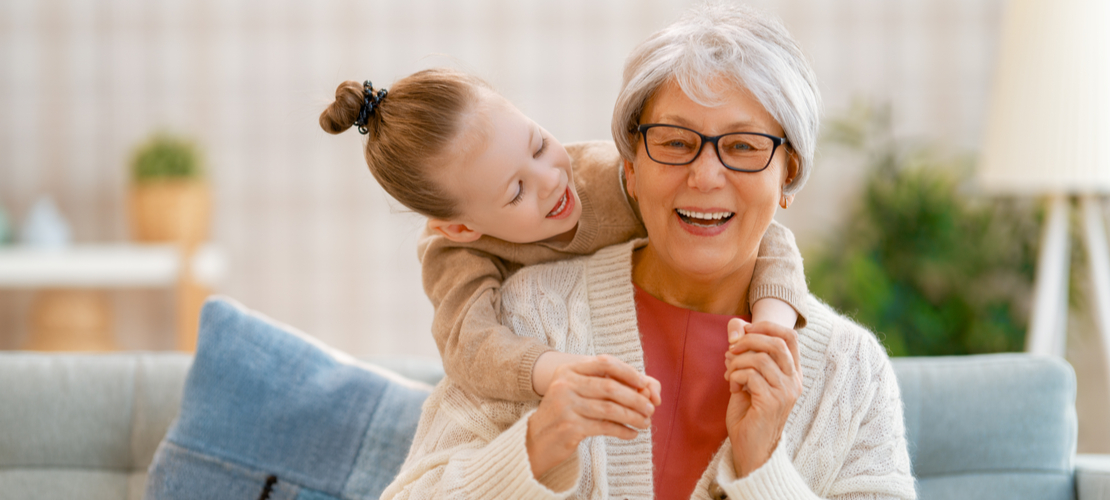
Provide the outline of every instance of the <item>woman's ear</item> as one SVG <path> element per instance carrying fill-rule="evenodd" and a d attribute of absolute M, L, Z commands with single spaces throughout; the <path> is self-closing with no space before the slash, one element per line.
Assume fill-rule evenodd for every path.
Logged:
<path fill-rule="evenodd" d="M 794 194 L 785 194 L 785 189 L 796 177 L 800 168 L 797 154 L 791 150 L 787 158 L 786 167 L 786 173 L 780 193 L 782 192 L 779 205 L 786 210 L 792 203 L 794 198 Z"/>
<path fill-rule="evenodd" d="M 429 219 L 428 226 L 432 231 L 440 234 L 449 240 L 460 243 L 468 243 L 479 239 L 483 234 L 472 229 L 466 225 L 455 221 L 447 221 L 436 219 Z"/>
<path fill-rule="evenodd" d="M 800 168 L 800 162 L 797 154 L 792 149 L 788 149 L 789 153 L 785 167 L 786 173 L 783 186 L 789 185 L 798 175 Z"/>
<path fill-rule="evenodd" d="M 631 198 L 638 201 L 635 190 L 635 174 L 632 162 L 624 159 L 623 165 L 625 177 L 626 191 Z"/>

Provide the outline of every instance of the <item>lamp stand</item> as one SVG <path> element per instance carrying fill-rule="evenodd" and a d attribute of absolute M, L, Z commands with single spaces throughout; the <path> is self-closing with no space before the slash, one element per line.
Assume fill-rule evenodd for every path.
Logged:
<path fill-rule="evenodd" d="M 1026 342 L 1026 351 L 1031 353 L 1058 356 L 1064 355 L 1067 328 L 1068 286 L 1070 267 L 1069 237 L 1068 232 L 1069 200 L 1065 194 L 1055 194 L 1049 200 L 1049 213 L 1042 237 L 1042 243 L 1038 258 L 1033 310 Z M 1093 288 L 1090 306 L 1099 332 L 1107 380 L 1110 380 L 1110 251 L 1102 211 L 1102 198 L 1096 195 L 1085 194 L 1079 196 L 1084 242 Z"/>
<path fill-rule="evenodd" d="M 1067 324 L 1067 305 L 1070 264 L 1070 248 L 1068 230 L 1069 201 L 1065 195 L 1057 193 L 1051 196 L 1049 202 L 1049 211 L 1043 231 L 1038 257 L 1032 313 L 1026 340 L 1026 352 L 1048 355 L 1063 356 Z"/>
<path fill-rule="evenodd" d="M 1108 381 L 1110 378 L 1110 254 L 1103 216 L 1103 205 L 1100 197 L 1088 194 L 1080 197 L 1083 214 L 1085 246 L 1087 252 L 1094 290 L 1091 304 L 1099 330 L 1104 364 Z"/>

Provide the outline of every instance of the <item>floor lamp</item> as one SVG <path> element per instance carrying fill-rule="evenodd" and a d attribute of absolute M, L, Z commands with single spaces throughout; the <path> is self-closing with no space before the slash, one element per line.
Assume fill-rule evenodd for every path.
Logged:
<path fill-rule="evenodd" d="M 1069 270 L 1069 224 L 1072 199 L 1077 199 L 1094 290 L 1092 307 L 1100 335 L 1104 356 L 1110 371 L 1110 257 L 1103 214 L 1104 199 L 1110 190 L 1110 4 L 1107 0 L 1010 0 L 1004 15 L 1001 45 L 985 135 L 978 181 L 988 193 L 1047 197 L 1049 208 L 1038 258 L 1032 315 L 1026 342 L 1027 352 L 1063 356 L 1067 327 L 1067 298 Z"/>

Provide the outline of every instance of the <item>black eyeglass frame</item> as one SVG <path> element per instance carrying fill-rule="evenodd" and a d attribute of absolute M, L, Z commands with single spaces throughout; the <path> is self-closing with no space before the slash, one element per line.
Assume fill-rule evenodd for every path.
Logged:
<path fill-rule="evenodd" d="M 765 170 L 773 160 L 779 146 L 790 143 L 787 138 L 756 132 L 733 132 L 715 136 L 708 136 L 689 128 L 672 124 L 660 123 L 640 124 L 635 130 L 639 133 L 644 142 L 645 151 L 652 160 L 665 165 L 679 166 L 691 164 L 700 156 L 705 145 L 711 143 L 721 165 L 729 170 L 738 172 L 755 173 Z M 646 135 L 647 130 L 662 126 L 676 128 L 691 132 L 700 137 L 701 143 L 697 151 L 689 161 L 677 163 L 657 160 L 651 154 L 647 144 Z M 772 150 L 767 162 L 764 166 L 756 170 L 751 170 L 732 167 L 723 160 L 719 150 L 719 139 L 731 135 L 750 135 L 761 136 L 772 140 L 773 144 Z"/>

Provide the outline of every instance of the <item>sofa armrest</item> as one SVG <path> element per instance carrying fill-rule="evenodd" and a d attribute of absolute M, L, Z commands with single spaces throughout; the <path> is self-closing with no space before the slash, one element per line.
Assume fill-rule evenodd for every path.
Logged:
<path fill-rule="evenodd" d="M 1090 500 L 1110 498 L 1110 455 L 1104 454 L 1079 454 L 1075 460 L 1076 486 L 1078 500 Z"/>

